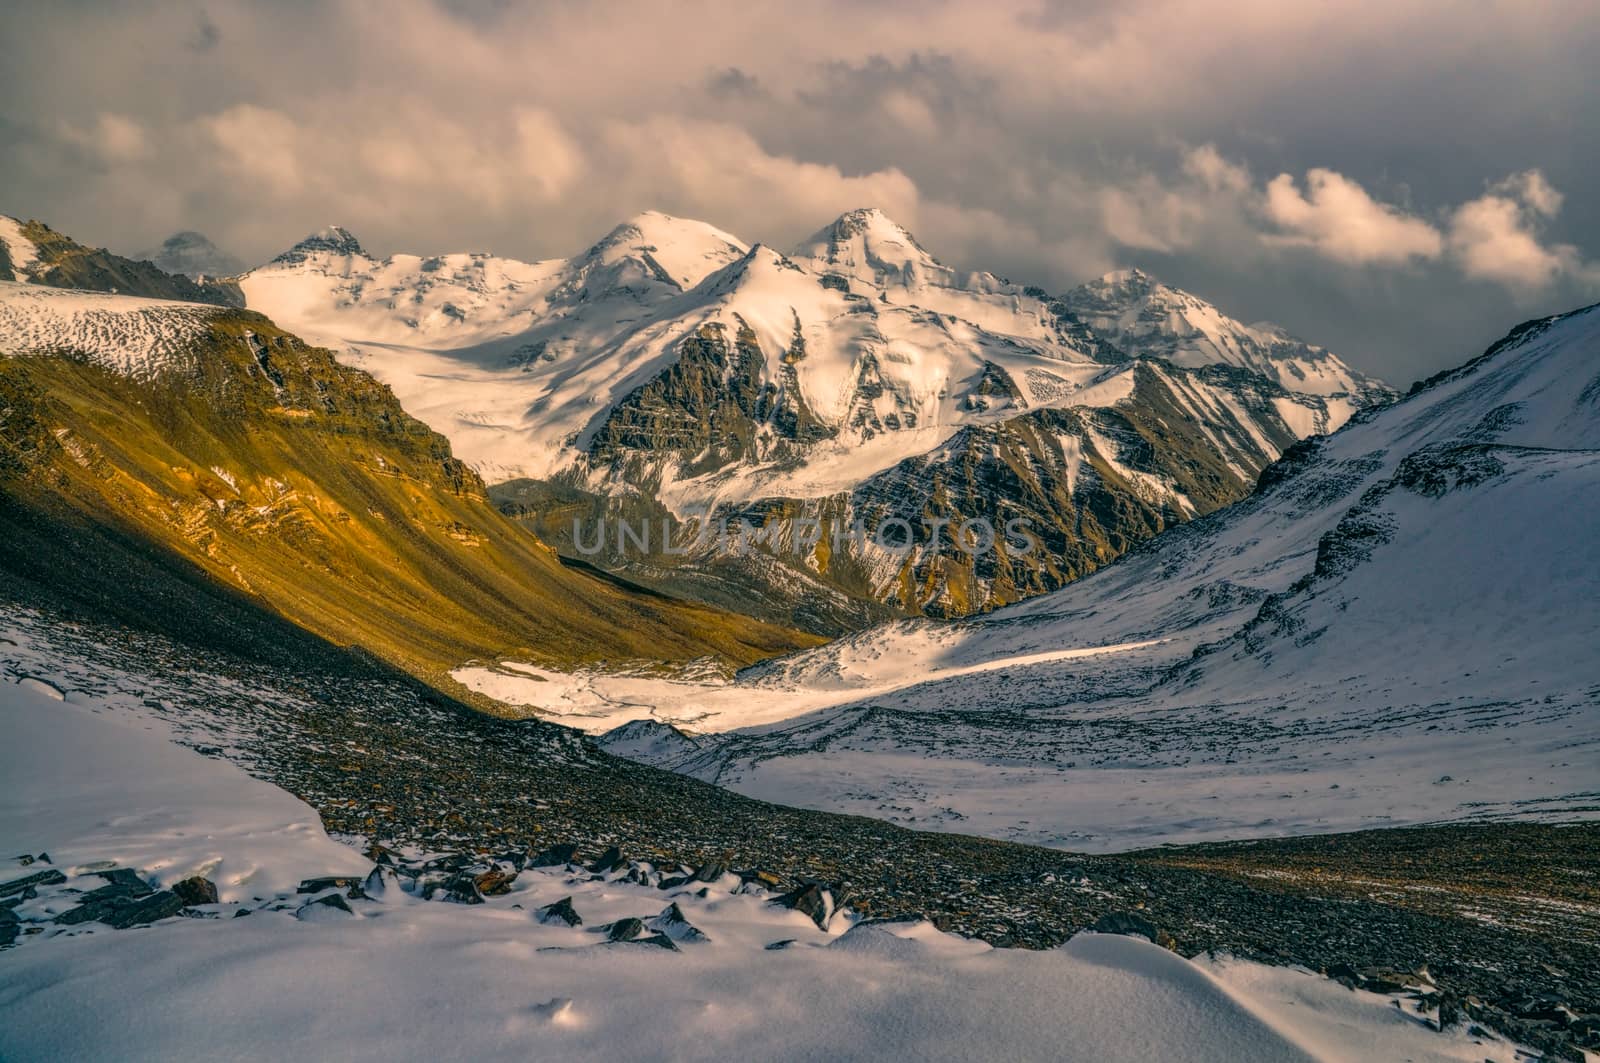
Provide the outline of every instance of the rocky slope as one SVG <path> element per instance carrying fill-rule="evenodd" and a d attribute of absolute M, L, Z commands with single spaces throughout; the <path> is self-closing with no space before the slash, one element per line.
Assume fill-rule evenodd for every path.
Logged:
<path fill-rule="evenodd" d="M 1591 816 L 1600 808 L 1593 782 L 1600 765 L 1600 698 L 1592 633 L 1600 627 L 1600 545 L 1589 529 L 1600 506 L 1600 306 L 1521 326 L 1482 357 L 1328 437 L 1298 444 L 1266 472 L 1250 499 L 1164 534 L 1071 586 L 971 622 L 888 624 L 746 673 L 730 688 L 629 690 L 631 703 L 650 705 L 652 718 L 613 733 L 611 748 L 771 799 L 887 816 L 903 822 L 1078 847 L 1098 848 L 1461 819 Z M 603 683 L 573 721 L 599 729 L 628 718 L 605 709 Z"/>
<path fill-rule="evenodd" d="M 830 632 L 893 614 L 981 612 L 1065 584 L 1161 529 L 1242 497 L 1264 467 L 1297 438 L 1335 428 L 1353 411 L 1390 394 L 1325 351 L 1229 319 L 1195 298 L 1163 288 L 1219 339 L 1204 348 L 1130 327 L 1101 334 L 1077 312 L 1078 296 L 1055 299 L 986 274 L 957 275 L 879 211 L 847 213 L 787 256 L 697 223 L 649 213 L 626 223 L 578 258 L 529 264 L 484 255 L 372 258 L 342 229 L 318 235 L 240 281 L 249 301 L 390 383 L 407 409 L 449 436 L 463 457 L 499 485 L 496 497 L 564 551 L 643 583 L 761 609 Z M 1027 522 L 1041 548 L 1015 536 L 994 550 L 968 551 L 952 530 L 973 519 Z M 748 552 L 704 532 L 727 521 L 764 530 Z M 650 523 L 655 545 L 617 540 L 617 523 Z M 910 523 L 912 540 L 877 535 L 883 521 Z M 1127 291 L 1128 315 L 1141 320 L 1141 297 Z"/>
<path fill-rule="evenodd" d="M 149 261 L 131 260 L 102 249 L 87 247 L 35 220 L 25 222 L 0 214 L 0 281 L 13 281 L 66 289 L 76 289 L 231 306 L 244 306 L 244 298 L 237 286 L 227 281 L 197 281 L 186 276 L 170 274 Z"/>
<path fill-rule="evenodd" d="M 451 690 L 448 671 L 471 658 L 501 659 L 514 646 L 547 660 L 742 664 L 812 641 L 789 631 L 626 588 L 570 569 L 551 550 L 489 505 L 481 478 L 452 456 L 448 441 L 405 413 L 386 388 L 252 311 L 0 282 L 0 564 L 10 578 L 46 588 L 65 603 L 164 631 L 185 627 L 195 609 L 244 617 L 251 602 L 342 645 L 356 645 Z M 234 631 L 253 644 L 258 623 L 241 618 Z"/>
<path fill-rule="evenodd" d="M 1086 929 L 1145 937 L 1207 966 L 1210 952 L 1309 969 L 1399 1000 L 1395 1024 L 1429 1034 L 1400 1055 L 1419 1060 L 1451 1044 L 1434 1026 L 1481 1045 L 1470 1058 L 1512 1059 L 1511 1049 L 1481 1035 L 1486 1026 L 1564 1059 L 1596 1045 L 1597 992 L 1594 827 L 1511 825 L 1373 832 L 1292 842 L 1159 850 L 1125 856 L 1088 856 L 949 834 L 918 833 L 870 819 L 773 806 L 609 756 L 562 728 L 492 719 L 428 697 L 327 647 L 301 667 L 271 667 L 118 628 L 68 621 L 13 597 L 0 586 L 0 706 L 13 758 L 29 760 L 12 787 L 36 802 L 38 779 L 52 779 L 56 799 L 0 825 L 11 851 L 30 857 L 0 866 L 0 892 L 19 907 L 0 927 L 19 947 L 2 960 L 40 989 L 3 1005 L 35 1019 L 6 1026 L 13 1041 L 78 1010 L 62 1004 L 114 972 L 120 992 L 153 992 L 170 1004 L 172 990 L 126 979 L 126 949 L 172 943 L 151 970 L 188 971 L 197 933 L 209 933 L 207 990 L 221 969 L 232 987 L 274 944 L 254 936 L 241 956 L 238 935 L 275 932 L 318 951 L 276 964 L 298 993 L 330 955 L 327 935 L 364 925 L 367 938 L 340 938 L 370 971 L 372 948 L 393 932 L 406 957 L 416 956 L 415 920 L 479 919 L 436 953 L 477 979 L 486 936 L 518 965 L 510 1008 L 528 1011 L 527 979 L 563 963 L 561 991 L 592 1007 L 597 997 L 573 992 L 571 980 L 618 948 L 629 971 L 655 962 L 643 980 L 664 986 L 736 983 L 739 993 L 780 973 L 693 968 L 736 935 L 787 920 L 794 927 L 756 941 L 790 940 L 797 951 L 862 919 L 927 919 L 943 930 L 1010 947 L 1052 948 Z M 229 759 L 311 803 L 332 833 L 360 844 L 379 865 L 373 878 L 353 848 L 342 852 L 263 786 L 215 788 L 230 766 L 202 761 L 157 780 L 138 780 L 131 763 L 164 733 L 208 757 Z M 87 812 L 106 791 L 81 773 L 91 763 L 116 775 L 119 793 L 163 797 L 161 807 L 119 805 L 144 826 L 135 838 Z M 37 719 L 128 733 L 79 748 L 43 748 Z M 195 873 L 212 876 L 220 904 L 188 893 Z M 929 958 L 915 952 L 904 959 L 925 993 Z M 1023 967 L 1049 958 L 1010 952 L 989 959 Z M 65 975 L 39 978 L 37 965 L 59 954 Z M 865 921 L 851 944 L 899 927 Z M 98 945 L 116 949 L 110 970 L 82 950 Z M 583 926 L 554 941 L 545 927 L 582 918 Z M 51 832 L 66 820 L 92 826 L 89 836 Z M 629 1029 L 645 986 L 630 982 Z M 419 974 L 436 994 L 441 973 L 430 965 Z M 593 991 L 615 998 L 617 971 Z M 504 963 L 487 964 L 495 985 L 505 984 Z M 19 716 L 11 707 L 30 698 L 39 711 Z M 694 940 L 684 923 L 708 931 L 712 944 Z M 111 927 L 156 922 L 130 936 Z M 199 792 L 210 800 L 197 809 L 181 801 Z M 91 931 L 94 942 L 55 940 Z M 1354 1055 L 1388 1058 L 1368 1044 Z"/>

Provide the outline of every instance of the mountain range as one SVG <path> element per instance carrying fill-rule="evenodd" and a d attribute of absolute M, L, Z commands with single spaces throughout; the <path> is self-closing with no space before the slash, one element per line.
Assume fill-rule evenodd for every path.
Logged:
<path fill-rule="evenodd" d="M 1265 325 L 1244 326 L 1198 298 L 1126 270 L 1057 297 L 986 274 L 949 269 L 879 210 L 850 211 L 786 254 L 704 224 L 651 212 L 627 221 L 576 258 L 526 263 L 485 254 L 371 256 L 349 231 L 332 226 L 237 280 L 248 304 L 390 385 L 406 409 L 449 437 L 456 451 L 494 486 L 494 498 L 562 551 L 643 584 L 835 634 L 890 615 L 978 613 L 1065 585 L 1161 530 L 1244 497 L 1263 468 L 1299 438 L 1336 429 L 1355 411 L 1390 400 L 1394 393 L 1326 351 Z M 1027 526 L 1039 549 L 1013 538 L 985 552 L 963 550 L 953 531 L 969 521 Z M 754 552 L 734 550 L 708 527 L 761 528 Z M 615 532 L 622 522 L 656 531 L 648 547 Z M 875 534 L 896 525 L 898 540 Z"/>
<path fill-rule="evenodd" d="M 0 245 L 21 281 L 0 280 L 0 564 L 13 587 L 27 586 L 52 604 L 274 660 L 293 654 L 262 613 L 284 618 L 339 646 L 356 646 L 441 688 L 471 698 L 447 677 L 463 660 L 517 655 L 570 665 L 729 668 L 817 641 L 798 632 L 641 590 L 564 565 L 553 550 L 491 506 L 483 480 L 452 454 L 449 442 L 404 411 L 386 387 L 247 309 L 125 294 L 108 277 L 154 290 L 194 283 L 64 240 L 33 244 L 43 226 L 13 222 L 0 232 Z M 62 260 L 80 286 L 70 289 L 50 285 Z"/>
<path fill-rule="evenodd" d="M 1422 383 L 1397 404 L 1360 414 L 1338 432 L 1291 446 L 1245 501 L 1167 532 L 1065 589 L 965 622 L 887 624 L 745 672 L 732 686 L 628 692 L 630 702 L 655 706 L 649 721 L 614 711 L 603 681 L 549 704 L 620 751 L 758 796 L 940 828 L 1085 849 L 1446 820 L 1581 816 L 1595 807 L 1593 766 L 1600 751 L 1600 694 L 1593 638 L 1600 624 L 1600 543 L 1592 528 L 1600 497 L 1600 306 L 1523 324 L 1477 359 Z M 526 686 L 501 698 L 535 697 Z"/>

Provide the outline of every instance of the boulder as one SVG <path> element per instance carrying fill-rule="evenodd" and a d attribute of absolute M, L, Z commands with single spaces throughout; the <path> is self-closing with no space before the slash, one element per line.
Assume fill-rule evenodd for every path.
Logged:
<path fill-rule="evenodd" d="M 1162 935 L 1153 922 L 1139 914 L 1123 911 L 1114 911 L 1101 916 L 1090 928 L 1099 933 L 1144 937 L 1156 944 Z"/>
<path fill-rule="evenodd" d="M 674 902 L 648 922 L 647 928 L 660 934 L 664 934 L 676 942 L 701 943 L 709 941 L 708 937 L 686 919 L 678 904 Z"/>
<path fill-rule="evenodd" d="M 66 876 L 60 871 L 52 868 L 32 873 L 0 884 L 0 897 L 6 897 L 33 887 L 59 884 L 66 881 Z"/>
<path fill-rule="evenodd" d="M 459 872 L 443 883 L 442 888 L 445 895 L 445 899 L 456 903 L 471 904 L 483 904 L 485 900 L 477 885 L 477 876 L 469 871 Z"/>
<path fill-rule="evenodd" d="M 826 930 L 835 908 L 835 901 L 830 891 L 815 883 L 809 883 L 771 900 L 769 903 L 799 911 L 809 916 L 820 929 Z"/>
<path fill-rule="evenodd" d="M 497 867 L 493 867 L 474 876 L 473 881 L 476 888 L 481 896 L 497 896 L 509 893 L 512 885 L 517 876 L 517 872 L 506 872 Z"/>
<path fill-rule="evenodd" d="M 216 885 L 208 879 L 201 876 L 192 876 L 174 884 L 170 889 L 188 906 L 193 906 L 219 903 L 219 895 Z"/>
<path fill-rule="evenodd" d="M 628 917 L 596 928 L 596 932 L 605 935 L 607 942 L 620 942 L 631 941 L 643 935 L 646 929 L 643 920 L 632 917 Z"/>
<path fill-rule="evenodd" d="M 575 927 L 581 925 L 583 921 L 573 907 L 572 898 L 568 896 L 551 904 L 535 909 L 534 918 L 542 924 Z"/>
<path fill-rule="evenodd" d="M 628 863 L 617 846 L 611 846 L 586 868 L 592 873 L 602 875 L 611 873 L 627 867 Z"/>
<path fill-rule="evenodd" d="M 690 881 L 705 883 L 713 883 L 719 880 L 725 875 L 729 873 L 729 864 L 722 860 L 714 860 L 706 863 L 697 868 Z"/>
<path fill-rule="evenodd" d="M 309 921 L 355 915 L 344 896 L 337 892 L 331 892 L 314 899 L 301 906 L 295 913 L 297 919 Z"/>
<path fill-rule="evenodd" d="M 576 862 L 578 849 L 577 844 L 559 844 L 547 848 L 536 853 L 529 858 L 527 866 L 535 868 L 564 866 Z"/>
<path fill-rule="evenodd" d="M 319 893 L 332 889 L 344 890 L 351 899 L 359 899 L 364 896 L 361 889 L 361 878 L 357 876 L 325 876 L 302 881 L 296 889 L 299 894 Z"/>

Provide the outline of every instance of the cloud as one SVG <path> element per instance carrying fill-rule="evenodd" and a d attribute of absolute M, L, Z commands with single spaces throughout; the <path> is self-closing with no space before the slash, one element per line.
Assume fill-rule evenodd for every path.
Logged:
<path fill-rule="evenodd" d="M 1306 173 L 1306 191 L 1303 195 L 1293 176 L 1283 172 L 1266 186 L 1265 215 L 1281 231 L 1267 239 L 1287 245 L 1308 247 L 1337 262 L 1348 265 L 1399 266 L 1419 260 L 1437 260 L 1445 245 L 1441 233 L 1431 224 L 1372 198 L 1357 182 L 1326 168 L 1313 168 Z"/>
<path fill-rule="evenodd" d="M 876 206 L 912 225 L 918 218 L 919 193 L 911 179 L 895 168 L 851 175 L 832 165 L 808 162 L 767 151 L 752 135 L 736 125 L 659 116 L 641 121 L 614 121 L 604 125 L 598 150 L 604 154 L 612 198 L 630 213 L 655 206 L 680 214 L 713 218 L 736 233 L 803 232 L 818 228 L 837 215 L 856 206 Z"/>
<path fill-rule="evenodd" d="M 1059 290 L 1113 266 L 1141 265 L 1244 316 L 1272 317 L 1383 375 L 1422 375 L 1482 343 L 1534 301 L 1551 312 L 1577 304 L 1593 269 L 1575 248 L 1600 248 L 1600 205 L 1586 191 L 1600 164 L 1600 105 L 1590 74 L 1600 26 L 1580 5 L 1473 8 L 1473 18 L 1441 18 L 1433 0 L 1352 0 L 1339 6 L 1239 0 L 1221 16 L 1208 0 L 998 0 L 989 6 L 914 0 L 779 6 L 712 0 L 686 8 L 627 0 L 604 6 L 512 0 L 389 0 L 384 5 L 243 0 L 80 0 L 69 5 L 0 5 L 0 36 L 29 41 L 0 64 L 0 210 L 36 215 L 85 240 L 135 251 L 179 228 L 198 228 L 244 258 L 261 260 L 330 220 L 349 224 L 373 250 L 433 253 L 473 248 L 530 259 L 576 253 L 632 212 L 657 206 L 784 248 L 847 208 L 874 202 L 899 217 L 945 262 Z M 1415 331 L 1447 307 L 1452 327 Z"/>
<path fill-rule="evenodd" d="M 1453 257 L 1468 277 L 1500 284 L 1525 297 L 1550 286 L 1566 275 L 1593 283 L 1598 270 L 1584 263 L 1577 247 L 1569 244 L 1544 245 L 1538 230 L 1541 223 L 1557 215 L 1564 199 L 1538 170 L 1529 170 L 1495 183 L 1485 195 L 1461 205 L 1450 216 L 1449 245 Z"/>
<path fill-rule="evenodd" d="M 62 123 L 59 128 L 60 139 L 100 163 L 110 165 L 136 161 L 148 155 L 150 148 L 144 128 L 136 121 L 120 114 L 103 112 L 96 115 L 87 127 L 79 127 L 69 123 Z"/>

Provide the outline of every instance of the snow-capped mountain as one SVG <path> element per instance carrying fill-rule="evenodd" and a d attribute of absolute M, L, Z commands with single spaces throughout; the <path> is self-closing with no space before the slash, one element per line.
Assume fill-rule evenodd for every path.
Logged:
<path fill-rule="evenodd" d="M 730 687 L 627 693 L 628 704 L 654 704 L 653 723 L 617 731 L 613 747 L 769 799 L 898 818 L 903 822 L 1080 847 L 1114 847 L 1226 835 L 1319 831 L 1443 819 L 1576 815 L 1591 809 L 1600 755 L 1600 656 L 1600 541 L 1592 532 L 1600 504 L 1600 306 L 1523 325 L 1477 360 L 1422 385 L 1399 403 L 1359 417 L 1337 434 L 1294 446 L 1246 501 L 1162 535 L 1074 585 L 971 622 L 890 624 L 751 671 Z M 591 679 L 565 698 L 572 720 L 599 729 L 624 719 L 604 683 Z M 664 724 L 705 732 L 751 728 L 722 736 L 673 733 Z"/>
<path fill-rule="evenodd" d="M 660 513 L 681 529 L 704 513 L 770 526 L 803 517 L 832 530 L 887 519 L 1010 517 L 1035 521 L 1051 559 L 974 565 L 929 542 L 907 555 L 854 546 L 824 553 L 780 549 L 752 568 L 696 547 L 692 563 L 704 594 L 707 565 L 730 600 L 749 599 L 750 582 L 768 589 L 777 564 L 785 581 L 820 595 L 912 612 L 978 611 L 1063 584 L 1158 530 L 1244 496 L 1259 472 L 1296 438 L 1336 428 L 1354 410 L 1391 394 L 1320 348 L 1268 340 L 1196 299 L 1174 292 L 1234 346 L 1174 351 L 1130 329 L 1102 338 L 1062 300 L 982 274 L 957 275 L 879 210 L 846 213 L 788 256 L 708 226 L 651 212 L 630 220 L 578 258 L 529 264 L 482 254 L 374 259 L 343 229 L 324 230 L 240 281 L 250 303 L 389 382 L 407 410 L 439 429 L 491 481 L 517 481 L 517 502 L 529 513 L 549 509 L 549 484 L 587 497 L 594 518 Z M 608 550 L 600 562 L 649 582 L 664 570 L 659 549 L 643 560 Z M 541 525 L 569 553 L 572 529 Z"/>
<path fill-rule="evenodd" d="M 185 276 L 195 280 L 206 278 L 230 277 L 244 271 L 246 264 L 220 249 L 203 234 L 186 229 L 169 236 L 160 247 L 144 252 L 136 257 L 149 261 L 166 272 Z"/>
<path fill-rule="evenodd" d="M 1230 365 L 1262 373 L 1292 392 L 1326 396 L 1358 408 L 1390 397 L 1373 380 L 1353 371 L 1322 348 L 1300 341 L 1269 321 L 1247 326 L 1222 314 L 1216 307 L 1186 292 L 1164 285 L 1143 271 L 1134 269 L 1113 272 L 1064 294 L 1058 302 L 1106 341 L 1128 352 L 1162 358 L 1182 366 Z M 1334 428 L 1348 416 L 1348 408 L 1342 417 L 1336 412 L 1331 419 Z"/>
<path fill-rule="evenodd" d="M 732 667 L 817 640 L 689 603 L 667 603 L 569 569 L 549 548 L 495 509 L 480 478 L 452 455 L 447 441 L 405 413 L 386 387 L 252 312 L 236 308 L 3 280 L 0 291 L 0 580 L 46 586 L 69 601 L 91 601 L 148 625 L 187 624 L 196 610 L 214 614 L 206 629 L 229 649 L 257 644 L 262 612 L 273 612 L 341 645 L 359 645 L 432 683 L 465 660 L 516 642 L 547 640 L 554 656 L 693 661 L 698 672 L 712 656 Z M 151 284 L 191 284 L 139 263 Z M 401 632 L 391 622 L 398 601 L 415 613 Z"/>

